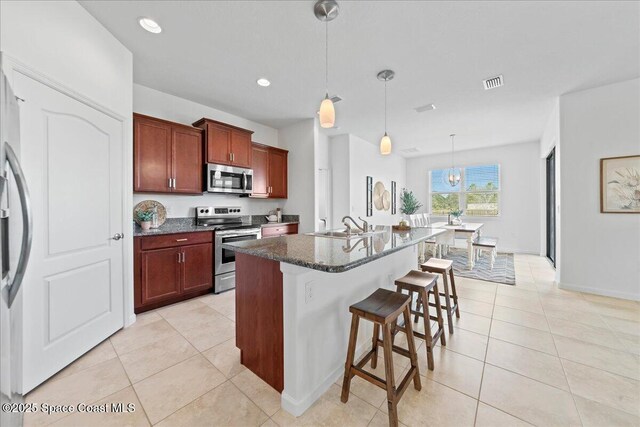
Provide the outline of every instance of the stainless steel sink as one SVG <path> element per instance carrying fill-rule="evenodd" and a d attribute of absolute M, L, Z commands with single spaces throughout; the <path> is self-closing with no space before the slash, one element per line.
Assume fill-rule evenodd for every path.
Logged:
<path fill-rule="evenodd" d="M 342 239 L 359 238 L 370 237 L 377 234 L 385 232 L 381 230 L 377 230 L 366 232 L 367 233 L 361 232 L 357 233 L 351 232 L 353 233 L 347 233 L 345 229 L 345 231 L 337 231 L 334 230 L 330 231 L 310 233 L 308 234 L 317 237 L 322 237 Z"/>

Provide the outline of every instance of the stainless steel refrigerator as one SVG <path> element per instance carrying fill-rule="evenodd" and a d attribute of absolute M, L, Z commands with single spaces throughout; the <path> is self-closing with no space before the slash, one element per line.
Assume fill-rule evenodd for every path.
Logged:
<path fill-rule="evenodd" d="M 12 403 L 18 404 L 22 402 L 22 396 L 16 392 L 18 377 L 20 371 L 21 343 L 19 334 L 20 318 L 16 303 L 29 258 L 32 233 L 32 222 L 28 189 L 20 164 L 19 105 L 4 73 L 1 70 L 0 94 L 0 251 L 1 265 L 0 300 L 0 390 L 2 405 L 0 412 L 0 426 L 22 426 L 22 415 Z M 2 67 L 2 60 L 0 56 L 0 70 Z"/>

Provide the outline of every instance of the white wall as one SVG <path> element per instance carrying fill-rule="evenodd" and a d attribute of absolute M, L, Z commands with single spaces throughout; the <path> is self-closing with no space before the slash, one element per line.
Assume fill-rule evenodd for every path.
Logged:
<path fill-rule="evenodd" d="M 562 217 L 561 221 L 562 237 L 560 287 L 631 299 L 640 300 L 640 214 L 600 214 L 599 197 L 600 185 L 599 164 L 600 158 L 640 154 L 640 79 L 627 81 L 560 96 L 560 150 L 562 157 L 561 177 L 562 195 Z"/>
<path fill-rule="evenodd" d="M 152 116 L 189 125 L 203 117 L 209 118 L 254 131 L 252 137 L 253 141 L 272 146 L 279 146 L 278 133 L 276 129 L 185 99 L 137 84 L 133 84 L 133 111 Z M 193 195 L 145 194 L 140 193 L 133 196 L 134 204 L 147 199 L 157 200 L 167 208 L 167 217 L 195 217 L 195 206 L 238 206 L 242 208 L 245 214 L 258 215 L 265 214 L 269 211 L 283 206 L 284 200 L 242 198 L 235 196 L 207 194 L 194 196 Z M 298 212 L 285 212 L 293 215 Z"/>
<path fill-rule="evenodd" d="M 393 153 L 386 156 L 380 154 L 378 146 L 353 135 L 350 135 L 350 165 L 349 169 L 350 185 L 350 210 L 348 214 L 356 218 L 360 216 L 373 225 L 391 225 L 399 223 L 401 215 L 399 202 L 397 206 L 397 213 L 393 216 L 390 211 L 378 210 L 373 206 L 373 217 L 366 217 L 366 176 L 372 176 L 374 185 L 379 181 L 383 183 L 386 189 L 391 193 L 391 181 L 396 181 L 397 195 L 397 201 L 401 190 L 406 184 L 406 159 Z"/>
<path fill-rule="evenodd" d="M 334 229 L 341 227 L 341 218 L 350 213 L 350 187 L 349 183 L 350 175 L 350 152 L 349 145 L 350 135 L 344 134 L 329 138 L 329 152 L 332 175 L 332 207 L 331 224 Z"/>
<path fill-rule="evenodd" d="M 314 232 L 315 224 L 315 143 L 317 136 L 316 119 L 306 119 L 279 130 L 280 147 L 289 151 L 288 160 L 289 164 L 288 171 L 288 197 L 283 208 L 284 213 L 296 214 L 300 215 L 299 233 Z"/>
<path fill-rule="evenodd" d="M 0 49 L 7 54 L 34 69 L 44 74 L 50 79 L 65 86 L 115 112 L 130 117 L 132 97 L 131 87 L 132 81 L 132 54 L 91 15 L 75 1 L 4 1 L 0 3 Z"/>
<path fill-rule="evenodd" d="M 333 187 L 333 209 L 332 222 L 334 228 L 342 228 L 341 219 L 347 214 L 357 220 L 360 216 L 372 225 L 390 225 L 398 223 L 401 216 L 398 202 L 396 215 L 392 215 L 390 211 L 379 211 L 373 208 L 373 216 L 366 218 L 366 176 L 372 176 L 374 185 L 380 180 L 387 190 L 391 191 L 391 180 L 396 181 L 397 189 L 397 196 L 399 196 L 401 188 L 405 186 L 406 178 L 406 159 L 396 154 L 385 156 L 381 155 L 377 146 L 354 135 L 346 134 L 330 138 L 330 153 Z"/>
<path fill-rule="evenodd" d="M 204 117 L 253 131 L 252 141 L 271 146 L 279 146 L 278 135 L 278 130 L 214 108 L 150 88 L 139 84 L 133 84 L 133 108 L 135 112 L 190 125 L 194 122 Z"/>
<path fill-rule="evenodd" d="M 515 144 L 456 152 L 456 166 L 462 167 L 477 165 L 500 164 L 501 178 L 500 213 L 499 217 L 463 217 L 464 222 L 484 222 L 483 235 L 499 237 L 498 249 L 502 251 L 540 254 L 540 169 L 539 160 L 540 146 L 538 141 L 529 143 Z M 407 188 L 413 192 L 424 206 L 420 211 L 429 212 L 429 170 L 450 168 L 451 154 L 439 154 L 407 159 Z"/>

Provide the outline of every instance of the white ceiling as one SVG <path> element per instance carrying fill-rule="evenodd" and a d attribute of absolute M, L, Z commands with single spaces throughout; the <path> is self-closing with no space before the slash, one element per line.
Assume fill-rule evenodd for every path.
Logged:
<path fill-rule="evenodd" d="M 640 76 L 640 2 L 502 2 L 340 1 L 340 16 L 329 24 L 330 93 L 345 99 L 336 106 L 338 127 L 328 134 L 352 133 L 376 144 L 383 132 L 383 83 L 376 79 L 377 72 L 388 67 L 396 71 L 396 78 L 388 84 L 388 130 L 397 151 L 417 146 L 420 155 L 450 150 L 448 134 L 457 133 L 456 150 L 538 140 L 551 111 L 554 97 L 564 93 Z M 324 25 L 313 16 L 314 1 L 81 1 L 82 5 L 134 53 L 134 82 L 255 120 L 277 128 L 314 115 L 324 94 Z M 153 17 L 164 29 L 160 35 L 149 34 L 136 23 L 139 16 Z M 506 86 L 485 92 L 481 80 L 503 73 Z M 434 102 L 438 109 L 418 114 L 413 108 Z M 273 83 L 267 88 L 259 87 L 255 81 L 265 76 Z"/>

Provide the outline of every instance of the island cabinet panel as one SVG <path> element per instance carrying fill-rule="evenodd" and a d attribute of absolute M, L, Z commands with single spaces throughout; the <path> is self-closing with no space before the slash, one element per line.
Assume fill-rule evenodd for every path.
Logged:
<path fill-rule="evenodd" d="M 134 113 L 134 192 L 176 193 L 200 194 L 204 191 L 203 181 L 204 175 L 202 130 L 185 125 Z"/>
<path fill-rule="evenodd" d="M 251 168 L 252 160 L 252 150 L 251 139 L 253 132 L 249 130 L 230 125 L 203 117 L 192 125 L 205 130 L 205 148 L 206 152 L 204 157 L 207 163 L 212 163 L 247 168 Z"/>
<path fill-rule="evenodd" d="M 253 190 L 251 197 L 268 198 L 287 198 L 288 194 L 287 188 L 288 176 L 288 151 L 256 143 L 253 143 L 252 148 Z"/>
<path fill-rule="evenodd" d="M 284 385 L 283 307 L 283 278 L 279 262 L 240 253 L 236 253 L 236 345 L 241 351 L 241 363 L 261 378 L 278 392 L 282 392 Z"/>
<path fill-rule="evenodd" d="M 151 236 L 134 237 L 134 308 L 136 313 L 142 312 L 211 292 L 213 285 L 213 232 L 196 232 Z"/>

